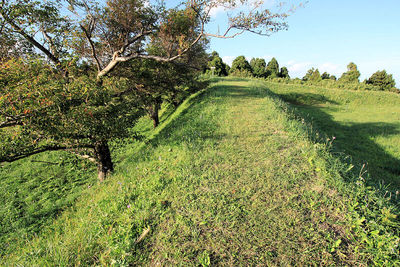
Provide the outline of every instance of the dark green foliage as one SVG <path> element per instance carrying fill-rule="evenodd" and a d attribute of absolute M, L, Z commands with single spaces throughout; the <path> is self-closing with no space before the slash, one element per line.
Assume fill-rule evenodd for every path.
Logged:
<path fill-rule="evenodd" d="M 387 90 L 385 91 L 390 90 L 395 87 L 395 81 L 392 76 L 392 74 L 387 74 L 385 70 L 381 71 L 378 71 L 373 74 L 372 75 L 366 82 L 368 84 L 369 84 L 373 85 L 377 87 L 382 91 Z"/>
<path fill-rule="evenodd" d="M 316 69 L 312 68 L 311 69 L 310 68 L 302 79 L 304 81 L 309 81 L 315 70 Z"/>
<path fill-rule="evenodd" d="M 317 82 L 322 80 L 320 73 L 318 69 L 316 69 L 313 73 L 309 79 L 309 81 Z"/>
<path fill-rule="evenodd" d="M 329 74 L 326 72 L 324 72 L 321 76 L 321 77 L 323 80 L 326 79 L 330 79 L 330 74 Z"/>
<path fill-rule="evenodd" d="M 269 62 L 266 68 L 266 76 L 271 78 L 275 78 L 279 76 L 279 65 L 276 59 L 274 58 L 272 58 Z"/>
<path fill-rule="evenodd" d="M 211 58 L 207 65 L 207 73 L 218 76 L 227 76 L 228 74 L 227 66 L 223 61 L 222 59 L 216 51 L 213 51 L 211 55 Z"/>
<path fill-rule="evenodd" d="M 244 56 L 239 56 L 233 61 L 232 66 L 230 70 L 230 74 L 234 76 L 238 76 L 251 77 L 252 75 L 252 69 L 249 63 Z"/>
<path fill-rule="evenodd" d="M 281 78 L 285 78 L 289 79 L 290 78 L 288 69 L 286 67 L 282 67 L 280 71 L 279 76 Z"/>
<path fill-rule="evenodd" d="M 347 68 L 347 72 L 343 73 L 341 77 L 339 79 L 340 82 L 345 83 L 357 83 L 359 82 L 360 72 L 359 72 L 355 63 L 352 62 L 348 64 Z"/>
<path fill-rule="evenodd" d="M 260 58 L 252 58 L 250 62 L 251 68 L 252 66 L 252 71 L 254 76 L 259 78 L 266 77 L 266 63 L 264 59 Z"/>
<path fill-rule="evenodd" d="M 330 75 L 329 79 L 335 81 L 337 80 L 336 76 L 332 75 Z"/>

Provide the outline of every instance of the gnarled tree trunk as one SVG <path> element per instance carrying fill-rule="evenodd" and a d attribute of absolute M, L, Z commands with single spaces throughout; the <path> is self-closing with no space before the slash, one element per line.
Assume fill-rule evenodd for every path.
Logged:
<path fill-rule="evenodd" d="M 97 162 L 98 174 L 98 178 L 100 182 L 104 180 L 109 172 L 111 172 L 114 170 L 109 147 L 107 141 L 100 141 L 95 144 L 95 157 Z"/>

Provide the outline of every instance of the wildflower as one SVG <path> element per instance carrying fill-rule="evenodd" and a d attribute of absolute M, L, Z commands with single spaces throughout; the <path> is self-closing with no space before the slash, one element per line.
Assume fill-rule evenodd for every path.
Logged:
<path fill-rule="evenodd" d="M 127 208 L 130 209 L 131 207 L 130 203 L 129 205 L 128 203 Z"/>
<path fill-rule="evenodd" d="M 333 135 L 332 140 L 335 140 L 337 138 L 334 136 Z"/>

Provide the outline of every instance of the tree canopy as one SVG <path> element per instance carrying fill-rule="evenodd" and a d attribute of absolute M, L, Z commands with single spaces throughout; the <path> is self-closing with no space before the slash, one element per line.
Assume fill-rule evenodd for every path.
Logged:
<path fill-rule="evenodd" d="M 347 83 L 358 83 L 360 75 L 361 75 L 357 68 L 357 65 L 354 63 L 352 62 L 348 64 L 347 68 L 347 72 L 343 73 L 341 77 L 339 79 L 340 82 Z"/>
<path fill-rule="evenodd" d="M 266 76 L 268 77 L 275 78 L 279 76 L 279 65 L 276 59 L 274 58 L 272 58 L 269 62 L 266 68 Z"/>
<path fill-rule="evenodd" d="M 395 87 L 395 81 L 392 76 L 391 74 L 386 74 L 388 73 L 384 70 L 380 71 L 378 71 L 373 74 L 372 75 L 366 82 L 368 84 L 369 84 L 373 85 L 377 87 L 381 90 L 390 90 Z"/>
<path fill-rule="evenodd" d="M 252 70 L 254 76 L 257 77 L 261 78 L 262 77 L 266 77 L 266 64 L 265 59 L 259 58 L 252 58 L 250 62 L 250 63 Z"/>
<path fill-rule="evenodd" d="M 210 69 L 210 73 L 217 76 L 226 76 L 228 75 L 227 66 L 223 61 L 222 59 L 216 51 L 213 51 L 211 55 L 211 59 L 208 63 L 208 68 Z"/>
<path fill-rule="evenodd" d="M 230 72 L 232 75 L 243 76 L 252 76 L 252 69 L 249 63 L 245 57 L 246 56 L 237 56 L 232 63 L 232 68 L 231 66 Z"/>

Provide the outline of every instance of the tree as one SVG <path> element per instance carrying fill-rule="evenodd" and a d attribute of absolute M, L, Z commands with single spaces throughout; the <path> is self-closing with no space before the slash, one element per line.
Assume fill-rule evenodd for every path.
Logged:
<path fill-rule="evenodd" d="M 240 76 L 252 76 L 252 71 L 251 67 L 249 63 L 244 56 L 238 56 L 237 59 L 236 57 L 232 63 L 232 66 L 230 70 L 230 74 Z"/>
<path fill-rule="evenodd" d="M 347 83 L 357 83 L 359 82 L 360 72 L 359 72 L 355 63 L 352 62 L 348 64 L 347 68 L 347 72 L 343 73 L 342 75 L 339 79 L 340 82 Z"/>
<path fill-rule="evenodd" d="M 280 71 L 279 76 L 281 78 L 285 78 L 289 79 L 290 78 L 288 69 L 286 67 L 282 67 Z"/>
<path fill-rule="evenodd" d="M 313 69 L 312 67 L 311 70 L 310 68 L 302 79 L 304 81 L 308 81 L 310 80 L 312 76 L 315 71 L 314 67 Z"/>
<path fill-rule="evenodd" d="M 268 77 L 275 78 L 279 76 L 279 65 L 276 59 L 274 58 L 272 58 L 269 62 L 266 68 L 266 76 Z"/>
<path fill-rule="evenodd" d="M 330 74 L 329 74 L 326 72 L 324 72 L 321 76 L 321 77 L 323 80 L 328 79 L 330 79 Z"/>
<path fill-rule="evenodd" d="M 253 75 L 256 77 L 257 77 L 261 78 L 266 76 L 266 63 L 264 59 L 260 58 L 252 58 L 250 62 L 250 67 L 251 65 Z"/>
<path fill-rule="evenodd" d="M 312 81 L 317 82 L 322 80 L 320 73 L 318 69 L 316 69 L 312 74 L 310 78 L 309 77 L 309 81 Z"/>
<path fill-rule="evenodd" d="M 127 66 L 123 63 L 135 60 L 153 60 L 166 63 L 189 64 L 181 59 L 207 37 L 230 38 L 247 31 L 263 35 L 287 28 L 285 13 L 275 13 L 268 10 L 241 12 L 230 17 L 227 30 L 222 34 L 207 33 L 204 26 L 210 21 L 210 9 L 220 6 L 233 10 L 236 6 L 235 1 L 222 0 L 200 1 L 187 1 L 175 8 L 166 8 L 162 1 L 152 4 L 145 0 L 108 0 L 104 3 L 86 0 L 50 0 L 46 1 L 26 0 L 0 0 L 0 40 L 8 53 L 1 63 L 0 127 L 1 131 L 1 148 L 0 161 L 12 161 L 45 151 L 58 150 L 67 150 L 76 153 L 91 153 L 98 165 L 99 179 L 104 179 L 113 168 L 110 150 L 108 144 L 110 140 L 127 136 L 127 131 L 143 113 L 142 105 L 143 100 L 138 93 L 141 86 L 118 74 Z M 150 43 L 162 48 L 160 53 L 153 54 L 148 48 Z M 253 1 L 241 1 L 244 6 L 251 6 Z M 15 46 L 19 48 L 12 51 L 7 48 Z"/>
<path fill-rule="evenodd" d="M 390 90 L 395 87 L 395 81 L 392 76 L 392 74 L 386 74 L 388 73 L 384 70 L 380 71 L 378 71 L 373 74 L 372 75 L 366 82 L 368 84 L 370 84 L 376 86 L 381 90 L 383 91 L 386 90 Z"/>
<path fill-rule="evenodd" d="M 209 72 L 214 75 L 221 76 L 226 76 L 228 75 L 227 66 L 217 52 L 213 51 L 211 56 L 211 60 L 209 61 L 207 65 L 208 65 Z"/>

